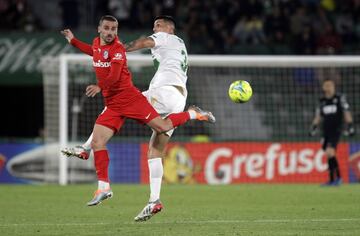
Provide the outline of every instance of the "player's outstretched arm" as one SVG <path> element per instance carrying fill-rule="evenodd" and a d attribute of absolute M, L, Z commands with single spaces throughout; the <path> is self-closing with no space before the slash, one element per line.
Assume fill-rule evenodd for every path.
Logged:
<path fill-rule="evenodd" d="M 120 62 L 122 63 L 112 63 L 111 66 L 110 72 L 108 76 L 106 78 L 99 80 L 97 86 L 102 90 L 106 89 L 110 87 L 119 79 L 124 63 L 125 62 Z"/>
<path fill-rule="evenodd" d="M 60 31 L 64 36 L 70 44 L 76 47 L 83 52 L 91 56 L 93 55 L 93 53 L 92 46 L 79 40 L 75 38 L 74 34 L 72 33 L 70 29 L 65 29 L 62 31 Z"/>
<path fill-rule="evenodd" d="M 155 43 L 153 39 L 149 37 L 145 38 L 140 38 L 138 39 L 125 44 L 125 48 L 127 52 L 135 51 L 140 49 L 149 48 L 153 48 L 155 45 Z"/>
<path fill-rule="evenodd" d="M 345 111 L 344 114 L 344 118 L 346 125 L 346 129 L 344 133 L 347 136 L 353 136 L 355 133 L 355 129 L 353 123 L 353 119 L 352 115 L 350 111 Z"/>
<path fill-rule="evenodd" d="M 63 36 L 64 34 L 64 36 L 70 44 L 71 41 L 74 37 L 74 35 L 70 29 L 65 29 L 61 31 L 60 31 Z"/>
<path fill-rule="evenodd" d="M 315 136 L 317 134 L 319 125 L 321 121 L 321 115 L 317 113 L 316 112 L 315 116 L 312 122 L 311 127 L 309 131 L 309 135 L 311 136 Z"/>

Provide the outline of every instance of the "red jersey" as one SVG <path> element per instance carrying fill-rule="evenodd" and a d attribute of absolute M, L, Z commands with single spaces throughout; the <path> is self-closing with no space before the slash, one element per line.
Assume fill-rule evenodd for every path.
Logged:
<path fill-rule="evenodd" d="M 131 74 L 128 69 L 125 49 L 117 36 L 112 43 L 101 46 L 99 37 L 96 37 L 93 41 L 92 45 L 87 44 L 80 41 L 75 38 L 71 39 L 71 44 L 87 54 L 93 57 L 93 67 L 95 71 L 99 87 L 101 88 L 103 96 L 105 100 L 105 105 L 113 109 L 121 109 L 123 108 L 139 96 L 142 96 L 141 92 L 133 85 Z"/>

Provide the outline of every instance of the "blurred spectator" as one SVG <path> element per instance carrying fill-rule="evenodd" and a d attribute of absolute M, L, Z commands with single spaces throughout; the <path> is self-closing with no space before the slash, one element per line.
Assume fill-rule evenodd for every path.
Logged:
<path fill-rule="evenodd" d="M 233 31 L 233 36 L 242 43 L 249 44 L 247 43 L 254 44 L 258 44 L 261 42 L 265 42 L 265 37 L 263 23 L 261 19 L 256 16 L 252 16 L 249 20 L 245 17 L 241 18 L 235 26 L 234 30 Z"/>
<path fill-rule="evenodd" d="M 158 16 L 159 15 L 169 15 L 174 16 L 176 15 L 177 7 L 177 1 L 175 0 L 156 0 L 155 6 L 154 9 L 154 15 Z"/>
<path fill-rule="evenodd" d="M 35 30 L 38 26 L 36 20 L 29 7 L 27 1 L 23 0 L 17 0 L 13 1 L 5 0 L 0 0 L 0 11 L 2 19 L 0 25 L 0 29 L 13 30 L 21 30 L 27 32 L 31 32 Z"/>
<path fill-rule="evenodd" d="M 330 24 L 329 20 L 324 9 L 318 6 L 315 13 L 312 15 L 311 19 L 313 31 L 318 35 L 319 35 L 323 34 L 325 29 L 328 24 Z"/>
<path fill-rule="evenodd" d="M 296 35 L 296 36 L 301 34 L 303 31 L 304 26 L 310 24 L 310 20 L 309 17 L 306 12 L 306 8 L 302 6 L 298 8 L 297 8 L 294 15 L 291 17 L 290 22 L 290 27 L 292 34 Z"/>
<path fill-rule="evenodd" d="M 11 24 L 11 14 L 12 16 L 10 9 L 10 2 L 7 0 L 0 0 L 0 14 L 2 19 L 0 22 L 0 29 L 4 29 L 8 30 L 12 28 L 10 24 Z"/>
<path fill-rule="evenodd" d="M 115 16 L 117 19 L 118 20 L 120 29 L 129 27 L 130 28 L 131 26 L 129 24 L 131 20 L 130 17 L 132 4 L 132 0 L 109 0 L 108 7 L 109 10 L 111 15 Z"/>
<path fill-rule="evenodd" d="M 47 7 L 51 4 L 57 4 L 62 12 L 63 26 L 81 30 L 92 28 L 102 14 L 113 14 L 118 18 L 121 28 L 125 28 L 131 31 L 147 31 L 156 16 L 162 14 L 172 15 L 177 20 L 177 29 L 185 33 L 184 38 L 189 41 L 189 53 L 229 53 L 238 52 L 243 53 L 248 44 L 253 48 L 265 49 L 265 51 L 255 50 L 255 53 L 263 54 L 270 52 L 283 54 L 296 53 L 294 54 L 339 53 L 356 54 L 360 48 L 357 43 L 360 39 L 360 0 L 350 0 L 346 1 L 336 0 L 236 0 L 108 0 L 57 0 L 55 1 L 46 1 Z M 36 0 L 0 0 L 0 11 L 2 18 L 0 22 L 0 30 L 20 30 L 31 31 L 41 29 L 38 18 L 42 19 L 49 31 L 60 25 L 46 23 L 56 18 L 54 15 L 44 16 L 44 14 L 54 14 L 54 9 L 48 13 L 42 9 L 45 3 Z M 33 13 L 31 7 L 36 8 Z"/>
<path fill-rule="evenodd" d="M 335 10 L 336 4 L 335 6 L 335 1 L 333 0 L 321 0 L 321 5 L 325 10 L 330 12 Z"/>
<path fill-rule="evenodd" d="M 296 55 L 297 54 L 310 55 L 314 54 L 316 45 L 314 33 L 310 25 L 305 25 L 300 35 L 295 37 L 295 43 L 294 47 Z"/>
<path fill-rule="evenodd" d="M 278 38 L 279 34 L 283 35 L 281 37 L 288 33 L 288 23 L 286 18 L 281 12 L 281 10 L 279 6 L 275 6 L 272 10 L 270 15 L 267 16 L 265 22 L 265 32 L 267 36 L 271 39 Z"/>
<path fill-rule="evenodd" d="M 331 24 L 328 24 L 325 29 L 325 33 L 321 35 L 318 39 L 317 46 L 317 52 L 320 54 L 338 54 L 341 50 L 342 46 L 342 42 L 339 34 L 336 32 Z"/>
<path fill-rule="evenodd" d="M 353 30 L 353 25 L 354 27 L 352 15 L 348 13 L 342 13 L 336 17 L 335 26 L 336 32 L 338 32 L 343 40 L 344 44 L 345 43 L 353 41 L 353 35 L 354 37 Z"/>

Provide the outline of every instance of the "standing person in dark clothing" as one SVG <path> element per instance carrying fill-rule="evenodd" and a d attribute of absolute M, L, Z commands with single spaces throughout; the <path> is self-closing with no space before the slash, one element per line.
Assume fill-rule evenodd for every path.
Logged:
<path fill-rule="evenodd" d="M 322 122 L 321 128 L 322 132 L 322 148 L 326 153 L 328 160 L 329 181 L 324 185 L 339 185 L 342 181 L 339 166 L 336 157 L 336 147 L 340 138 L 344 121 L 346 124 L 345 134 L 351 136 L 355 134 L 355 130 L 353 124 L 353 119 L 349 109 L 349 105 L 344 95 L 335 92 L 335 81 L 328 79 L 323 81 L 322 88 L 324 96 L 320 98 L 319 105 L 316 110 L 316 113 L 311 126 L 310 135 L 314 136 L 317 132 L 320 122 Z"/>

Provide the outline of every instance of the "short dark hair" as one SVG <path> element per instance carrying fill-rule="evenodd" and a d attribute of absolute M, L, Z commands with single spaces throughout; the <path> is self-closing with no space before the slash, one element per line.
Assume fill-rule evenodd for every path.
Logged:
<path fill-rule="evenodd" d="M 336 84 L 334 80 L 330 78 L 325 78 L 322 82 L 323 85 L 325 82 L 333 82 L 331 83 Z"/>
<path fill-rule="evenodd" d="M 174 25 L 174 29 L 176 27 L 176 23 L 174 18 L 172 16 L 166 15 L 159 15 L 161 16 L 157 16 L 154 21 L 159 20 L 163 20 L 167 22 L 172 23 Z"/>
<path fill-rule="evenodd" d="M 99 23 L 100 26 L 105 19 L 107 21 L 118 22 L 116 18 L 114 16 L 110 15 L 105 15 L 101 17 Z"/>

